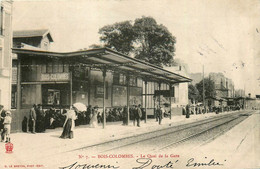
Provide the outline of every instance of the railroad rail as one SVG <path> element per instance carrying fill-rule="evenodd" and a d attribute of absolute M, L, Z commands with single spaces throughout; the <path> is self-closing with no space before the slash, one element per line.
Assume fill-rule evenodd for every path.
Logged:
<path fill-rule="evenodd" d="M 241 117 L 248 117 L 243 115 L 246 113 L 244 113 L 238 112 L 240 113 L 232 114 L 228 114 L 203 120 L 197 121 L 192 123 L 184 124 L 176 126 L 170 126 L 170 127 L 158 130 L 127 137 L 96 144 L 75 149 L 68 151 L 70 152 L 80 150 L 82 150 L 87 151 L 85 150 L 93 151 L 99 153 L 107 152 L 120 149 L 138 144 L 149 144 L 150 141 L 156 142 L 161 139 L 167 140 L 169 142 L 166 146 L 164 145 L 158 147 L 157 150 L 161 150 L 168 149 L 173 146 L 180 144 L 198 136 L 208 132 L 223 125 L 228 124 L 237 119 Z M 179 133 L 188 133 L 188 136 L 181 137 L 181 139 L 175 140 L 171 140 L 171 138 L 177 136 L 175 135 Z M 198 130 L 198 131 L 193 132 L 189 135 L 189 131 L 195 131 L 193 130 Z M 199 130 L 200 128 L 203 128 L 203 131 Z M 211 126 L 212 127 L 207 127 L 207 126 Z"/>

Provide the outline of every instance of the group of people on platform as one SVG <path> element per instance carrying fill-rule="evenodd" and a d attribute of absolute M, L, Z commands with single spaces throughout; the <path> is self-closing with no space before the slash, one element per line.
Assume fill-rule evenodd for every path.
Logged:
<path fill-rule="evenodd" d="M 91 128 L 96 128 L 98 125 L 98 123 L 103 123 L 104 114 L 99 112 L 98 106 L 92 107 L 90 104 L 85 111 L 78 111 L 77 107 L 71 106 L 69 110 L 64 109 L 62 110 L 56 110 L 53 106 L 48 110 L 44 111 L 41 104 L 36 105 L 34 104 L 30 110 L 29 117 L 28 121 L 25 116 L 23 124 L 24 131 L 30 131 L 33 133 L 43 132 L 47 129 L 53 129 L 57 127 L 63 127 L 63 131 L 60 138 L 73 138 L 73 133 L 75 126 L 80 125 L 89 124 Z M 105 113 L 106 121 L 123 121 L 122 125 L 127 125 L 128 114 L 128 110 L 127 105 L 123 107 L 113 108 L 106 108 Z M 129 109 L 130 120 L 132 120 L 134 126 L 140 127 L 140 123 L 141 119 L 145 117 L 145 113 L 142 108 L 141 104 L 137 105 L 134 105 L 131 107 Z M 159 105 L 155 112 L 156 120 L 161 124 L 163 117 L 167 114 L 165 110 Z"/>
<path fill-rule="evenodd" d="M 164 116 L 168 116 L 165 109 L 164 110 L 162 106 L 157 106 L 155 113 L 156 121 L 157 123 L 158 121 L 160 126 L 162 121 L 162 120 Z"/>
<path fill-rule="evenodd" d="M 135 105 L 134 104 L 133 108 L 129 109 L 130 115 L 130 119 L 134 120 L 133 121 L 133 125 L 135 126 L 135 122 L 137 122 L 137 127 L 140 127 L 140 123 L 143 113 L 142 109 L 141 108 L 141 104 L 137 105 L 139 106 Z M 127 118 L 127 108 L 125 114 L 126 114 L 126 118 Z M 125 125 L 127 121 L 127 120 L 128 119 L 125 119 Z"/>
<path fill-rule="evenodd" d="M 31 131 L 34 135 L 36 132 L 39 133 L 43 132 L 47 129 L 63 126 L 62 125 L 65 118 L 64 117 L 61 113 L 57 113 L 53 107 L 46 111 L 44 111 L 41 104 L 36 105 L 35 103 L 30 110 L 29 114 L 29 118 L 28 121 L 26 117 L 24 117 L 24 118 L 22 126 L 22 130 L 25 132 Z"/>
<path fill-rule="evenodd" d="M 75 126 L 85 124 L 89 124 L 91 128 L 96 128 L 98 125 L 98 123 L 103 123 L 104 114 L 98 111 L 98 106 L 93 107 L 90 105 L 88 106 L 86 111 L 79 112 L 75 106 L 71 106 L 69 110 L 64 109 L 59 111 L 52 106 L 49 110 L 44 111 L 41 104 L 36 105 L 34 104 L 30 110 L 29 115 L 29 120 L 24 116 L 23 127 L 23 131 L 27 132 L 30 131 L 35 134 L 37 132 L 43 132 L 47 129 L 53 129 L 57 127 L 63 127 L 63 131 L 60 138 L 73 138 L 73 133 Z M 214 107 L 210 107 L 198 106 L 192 107 L 188 104 L 182 108 L 182 112 L 188 119 L 190 114 L 199 114 L 211 112 L 218 112 L 243 109 L 243 106 L 237 105 L 238 106 Z M 10 142 L 11 121 L 12 121 L 11 115 L 11 111 L 5 111 L 3 105 L 0 105 L 0 121 L 1 141 Z M 121 121 L 124 123 L 121 125 L 127 125 L 128 113 L 128 109 L 126 105 L 122 108 L 107 108 L 105 111 L 106 121 Z M 141 104 L 129 108 L 130 120 L 133 120 L 133 125 L 137 124 L 138 127 L 140 127 L 140 122 L 145 113 L 142 108 Z M 155 117 L 157 122 L 161 125 L 163 117 L 170 116 L 162 106 L 158 106 L 155 110 Z"/>
<path fill-rule="evenodd" d="M 188 119 L 191 113 L 192 114 L 203 114 L 211 112 L 214 112 L 218 114 L 218 113 L 226 111 L 233 111 L 243 109 L 243 105 L 239 105 L 225 106 L 207 106 L 197 105 L 193 106 L 188 104 L 186 106 L 182 106 L 182 113 L 184 116 L 185 114 Z"/>
<path fill-rule="evenodd" d="M 5 142 L 3 141 L 7 142 L 5 143 L 10 142 L 10 138 L 11 124 L 12 120 L 11 113 L 12 112 L 4 110 L 4 106 L 2 105 L 0 105 L 0 128 L 1 138 L 1 142 Z"/>

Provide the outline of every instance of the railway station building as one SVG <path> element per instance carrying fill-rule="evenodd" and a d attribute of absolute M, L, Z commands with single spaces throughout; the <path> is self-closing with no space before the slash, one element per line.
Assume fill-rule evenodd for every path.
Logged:
<path fill-rule="evenodd" d="M 33 104 L 42 104 L 45 110 L 53 106 L 58 109 L 67 108 L 78 101 L 87 105 L 97 105 L 102 113 L 106 108 L 119 107 L 138 105 L 141 104 L 146 111 L 147 116 L 154 116 L 154 108 L 158 105 L 167 104 L 171 105 L 174 101 L 174 85 L 191 81 L 191 79 L 165 70 L 156 66 L 130 57 L 106 48 L 94 49 L 83 51 L 65 53 L 61 53 L 45 51 L 40 51 L 28 49 L 19 49 L 17 48 L 12 50 L 16 58 L 14 62 L 17 71 L 13 86 L 12 96 L 16 96 L 12 98 L 13 107 L 19 114 L 16 119 L 18 126 L 24 116 L 28 114 L 29 110 Z"/>
<path fill-rule="evenodd" d="M 129 119 L 129 110 L 132 106 L 141 104 L 146 113 L 145 118 L 154 117 L 155 108 L 160 105 L 164 106 L 173 115 L 181 115 L 181 108 L 170 106 L 178 104 L 178 97 L 181 92 L 178 85 L 192 81 L 188 77 L 180 75 L 143 61 L 130 57 L 107 48 L 102 48 L 63 53 L 50 51 L 50 45 L 53 41 L 51 34 L 48 30 L 29 30 L 27 31 L 14 31 L 13 35 L 12 80 L 11 104 L 13 120 L 12 125 L 12 131 L 21 131 L 21 124 L 24 117 L 28 117 L 29 111 L 33 104 L 41 104 L 45 110 L 53 106 L 57 109 L 67 109 L 71 105 L 75 103 L 80 102 L 86 105 L 98 106 L 101 113 L 108 108 L 128 107 L 128 121 Z"/>

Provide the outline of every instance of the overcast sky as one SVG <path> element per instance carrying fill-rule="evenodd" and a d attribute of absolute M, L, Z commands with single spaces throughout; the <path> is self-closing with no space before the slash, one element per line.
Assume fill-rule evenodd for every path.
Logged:
<path fill-rule="evenodd" d="M 260 76 L 260 0 L 254 0 L 169 0 L 128 0 L 110 0 L 54 1 L 19 1 L 15 0 L 13 11 L 13 30 L 28 29 L 39 29 L 46 28 L 50 30 L 54 40 L 51 50 L 56 51 L 74 51 L 82 48 L 86 48 L 93 44 L 99 44 L 99 38 L 98 29 L 105 25 L 127 20 L 133 20 L 142 16 L 150 16 L 155 18 L 159 24 L 164 24 L 177 39 L 175 57 L 180 59 L 187 63 L 191 72 L 201 72 L 203 63 L 205 66 L 205 72 L 222 72 L 228 77 L 233 79 L 236 88 L 246 89 L 246 93 L 260 94 Z"/>

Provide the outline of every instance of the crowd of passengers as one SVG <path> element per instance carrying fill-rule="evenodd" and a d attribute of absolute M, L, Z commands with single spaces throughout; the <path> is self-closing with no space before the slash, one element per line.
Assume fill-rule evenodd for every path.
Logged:
<path fill-rule="evenodd" d="M 24 132 L 28 132 L 29 131 L 33 133 L 37 132 L 38 133 L 43 132 L 47 129 L 54 129 L 58 127 L 62 127 L 66 118 L 65 114 L 66 114 L 67 110 L 65 109 L 57 109 L 53 107 L 49 109 L 45 110 L 43 110 L 42 105 L 38 104 L 40 105 L 33 105 L 33 106 L 30 111 L 29 119 L 25 116 L 22 123 L 22 128 Z M 106 117 L 106 121 L 109 122 L 122 121 L 124 126 L 125 124 L 126 126 L 127 116 L 127 108 L 126 106 L 124 107 L 110 108 L 106 108 L 105 111 Z M 76 111 L 77 120 L 76 118 L 75 122 L 75 126 L 90 124 L 91 119 L 94 113 L 94 108 L 96 108 L 90 105 L 87 107 L 87 111 L 79 112 Z M 136 115 L 136 111 L 138 106 L 134 106 L 129 108 L 130 116 L 130 120 L 134 120 Z M 103 111 L 98 111 L 97 115 L 97 119 L 98 123 L 103 123 Z M 140 108 L 142 113 L 141 118 L 139 119 L 143 120 L 145 116 L 145 112 L 143 108 Z"/>
<path fill-rule="evenodd" d="M 187 106 L 183 106 L 182 114 L 185 115 L 186 115 L 186 112 L 189 112 L 189 114 L 201 114 L 213 112 L 218 113 L 223 112 L 234 111 L 243 109 L 243 105 L 239 105 L 225 106 L 209 106 L 211 107 L 199 105 L 194 106 L 186 105 Z"/>
<path fill-rule="evenodd" d="M 58 127 L 62 127 L 66 118 L 65 113 L 66 115 L 67 109 L 56 109 L 53 107 L 44 111 L 41 104 L 38 105 L 34 105 L 30 112 L 29 119 L 25 116 L 24 118 L 22 126 L 23 131 L 26 132 L 31 131 L 32 133 L 39 132 L 37 133 L 43 132 L 47 129 L 54 129 Z M 186 116 L 188 111 L 188 114 L 201 114 L 205 113 L 214 112 L 219 113 L 219 112 L 239 110 L 243 107 L 239 105 L 235 106 L 217 107 L 209 107 L 199 106 L 191 107 L 188 105 L 183 107 L 182 114 Z M 124 126 L 126 125 L 127 117 L 127 107 L 107 108 L 105 109 L 106 119 L 107 122 L 111 122 L 122 121 Z M 80 112 L 76 112 L 77 119 L 75 121 L 75 126 L 90 124 L 91 119 L 94 113 L 94 108 L 90 104 L 86 111 Z M 145 117 L 145 110 L 140 106 L 134 106 L 129 108 L 130 120 L 135 120 L 136 116 L 137 107 L 140 107 L 142 115 L 138 115 L 142 121 Z M 97 123 L 103 123 L 103 115 L 102 111 L 98 111 L 97 116 Z M 162 117 L 169 117 L 169 113 L 164 108 Z M 30 114 L 33 109 L 34 115 Z M 154 114 L 159 114 L 158 112 Z"/>

